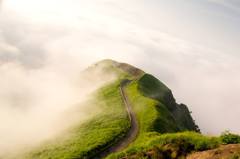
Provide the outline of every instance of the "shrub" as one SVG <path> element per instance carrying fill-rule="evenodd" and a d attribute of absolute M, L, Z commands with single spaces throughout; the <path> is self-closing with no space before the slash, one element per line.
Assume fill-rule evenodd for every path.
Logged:
<path fill-rule="evenodd" d="M 240 143 L 240 135 L 234 134 L 229 131 L 225 131 L 225 133 L 224 131 L 220 137 L 222 143 L 225 144 L 236 144 Z"/>

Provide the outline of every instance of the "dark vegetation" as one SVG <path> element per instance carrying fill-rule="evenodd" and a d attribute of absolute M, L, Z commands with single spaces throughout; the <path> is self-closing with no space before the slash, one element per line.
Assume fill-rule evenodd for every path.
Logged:
<path fill-rule="evenodd" d="M 236 144 L 240 143 L 240 135 L 234 134 L 229 131 L 226 131 L 222 133 L 220 137 L 222 143 L 225 144 Z"/>
<path fill-rule="evenodd" d="M 177 104 L 170 89 L 160 81 L 153 76 L 148 74 L 145 74 L 138 82 L 138 89 L 144 96 L 157 100 L 160 106 L 162 104 L 166 107 L 173 118 L 174 122 L 175 121 L 179 131 L 190 130 L 199 132 L 200 131 L 198 127 L 193 120 L 188 109 L 186 105 L 182 104 Z"/>

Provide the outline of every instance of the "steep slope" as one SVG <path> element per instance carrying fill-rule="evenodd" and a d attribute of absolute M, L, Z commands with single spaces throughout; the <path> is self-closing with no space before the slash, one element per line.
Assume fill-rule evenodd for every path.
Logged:
<path fill-rule="evenodd" d="M 131 76 L 115 66 L 115 63 L 109 60 L 105 60 L 91 66 L 82 72 L 81 74 L 85 79 L 85 81 L 95 82 L 104 81 L 109 81 L 109 83 L 106 83 L 97 90 L 91 94 L 91 98 L 84 104 L 90 109 L 99 109 L 98 114 L 97 114 L 86 121 L 77 123 L 72 127 L 54 138 L 43 143 L 26 153 L 22 154 L 18 154 L 10 158 L 37 159 L 45 159 L 54 158 L 52 159 L 92 158 L 99 155 L 103 151 L 112 145 L 113 145 L 122 139 L 127 133 L 130 127 L 130 123 L 128 119 L 128 115 L 125 109 L 121 94 L 119 90 L 120 84 L 122 80 L 126 78 L 130 78 Z M 66 118 L 70 118 L 67 115 Z M 4 155 L 4 159 L 6 158 Z"/>
<path fill-rule="evenodd" d="M 50 158 L 57 159 L 61 159 L 92 158 L 96 156 L 101 152 L 111 145 L 116 143 L 123 138 L 128 131 L 130 124 L 128 120 L 128 116 L 124 108 L 119 91 L 119 86 L 117 82 L 112 84 L 105 86 L 96 92 L 95 98 L 89 101 L 101 108 L 101 111 L 96 115 L 83 123 L 80 123 L 69 130 L 68 130 L 63 134 L 50 141 L 49 141 L 38 147 L 33 151 L 22 158 L 35 159 L 46 159 Z M 18 159 L 21 157 L 15 157 Z"/>
<path fill-rule="evenodd" d="M 192 118 L 186 105 L 176 103 L 171 91 L 169 88 L 156 78 L 135 67 L 125 63 L 121 63 L 111 60 L 103 60 L 91 66 L 82 72 L 83 77 L 92 82 L 100 80 L 109 80 L 110 82 L 104 85 L 94 93 L 91 96 L 93 97 L 87 102 L 100 107 L 100 112 L 83 123 L 76 124 L 74 127 L 68 130 L 61 135 L 38 146 L 33 150 L 21 157 L 21 155 L 15 158 L 42 159 L 47 159 L 51 158 L 56 159 L 64 159 L 99 158 L 103 152 L 111 148 L 120 143 L 127 137 L 132 125 L 129 119 L 129 115 L 125 108 L 124 98 L 120 91 L 122 81 L 129 80 L 129 84 L 125 86 L 125 92 L 133 111 L 136 116 L 138 128 L 138 134 L 134 138 L 135 140 L 129 145 L 124 146 L 125 150 L 108 156 L 110 158 L 120 158 L 123 156 L 127 156 L 132 155 L 133 152 L 137 153 L 141 153 L 143 149 L 149 148 L 156 142 L 157 144 L 162 133 L 171 133 L 183 131 L 194 131 L 198 132 L 199 130 Z"/>
<path fill-rule="evenodd" d="M 127 88 L 127 94 L 134 111 L 137 117 L 139 125 L 139 132 L 138 136 L 134 142 L 124 150 L 120 152 L 112 154 L 106 158 L 111 159 L 137 159 L 141 158 L 152 159 L 169 159 L 186 158 L 188 154 L 193 153 L 189 158 L 190 159 L 204 158 L 206 154 L 210 156 L 209 159 L 212 157 L 219 158 L 225 157 L 230 159 L 239 158 L 239 145 L 230 146 L 222 146 L 218 148 L 220 145 L 225 144 L 220 137 L 213 137 L 201 135 L 198 127 L 195 123 L 186 105 L 182 104 L 177 104 L 170 89 L 164 84 L 152 75 L 145 73 L 143 73 L 132 81 Z M 226 138 L 228 142 L 230 138 L 235 143 L 239 143 L 233 139 L 235 139 L 236 135 L 233 137 L 227 134 Z M 214 154 L 219 152 L 221 154 Z M 202 154 L 200 151 L 204 151 Z"/>
<path fill-rule="evenodd" d="M 111 155 L 107 158 L 123 158 L 124 156 L 127 158 L 132 158 L 132 154 L 135 154 L 133 158 L 139 158 L 138 153 L 142 154 L 144 152 L 143 150 L 151 149 L 154 142 L 157 146 L 158 138 L 162 135 L 159 133 L 172 133 L 184 131 L 192 131 L 199 132 L 198 126 L 194 122 L 187 107 L 185 105 L 176 103 L 170 89 L 160 81 L 151 75 L 144 73 L 142 76 L 136 79 L 129 84 L 127 88 L 127 93 L 132 106 L 137 116 L 139 124 L 139 134 L 137 138 L 125 151 Z M 217 145 L 215 140 L 211 138 L 207 138 L 206 142 L 210 144 L 206 148 L 214 147 L 216 145 Z M 198 137 L 198 134 L 186 134 L 193 137 L 192 138 Z M 202 135 L 199 138 L 205 139 Z"/>
<path fill-rule="evenodd" d="M 132 80 L 127 89 L 130 91 L 135 89 L 135 92 L 129 92 L 130 100 L 134 96 L 138 94 L 140 95 L 139 98 L 143 98 L 144 97 L 148 100 L 152 99 L 155 104 L 154 108 L 158 113 L 162 113 L 164 117 L 166 124 L 162 121 L 158 121 L 162 116 L 158 114 L 156 118 L 152 123 L 154 125 L 153 130 L 159 132 L 171 132 L 184 131 L 186 130 L 191 131 L 195 131 L 199 132 L 199 129 L 192 118 L 188 109 L 186 105 L 182 104 L 177 104 L 174 98 L 171 90 L 164 84 L 159 80 L 153 76 L 135 67 L 125 63 L 119 63 L 115 61 L 109 60 L 103 60 L 97 64 L 108 63 L 108 67 L 110 66 L 114 70 L 122 70 L 126 74 L 125 78 Z M 163 128 L 170 124 L 172 126 L 171 130 Z M 133 105 L 139 102 L 132 101 Z"/>
<path fill-rule="evenodd" d="M 138 82 L 138 90 L 146 97 L 152 98 L 153 99 L 159 102 L 159 104 L 163 104 L 168 110 L 174 121 L 177 126 L 176 130 L 180 131 L 189 130 L 195 131 L 199 131 L 198 127 L 194 122 L 186 105 L 182 104 L 177 104 L 170 89 L 160 81 L 153 76 L 148 74 L 145 74 Z"/>

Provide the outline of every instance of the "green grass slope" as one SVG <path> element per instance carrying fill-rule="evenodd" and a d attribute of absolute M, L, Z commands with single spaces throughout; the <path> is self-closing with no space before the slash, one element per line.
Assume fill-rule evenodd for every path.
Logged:
<path fill-rule="evenodd" d="M 22 157 L 28 159 L 85 159 L 97 157 L 103 151 L 121 140 L 126 134 L 130 128 L 130 124 L 126 110 L 121 97 L 119 89 L 121 81 L 125 79 L 133 81 L 126 86 L 126 92 L 131 104 L 132 108 L 136 115 L 139 127 L 139 133 L 135 141 L 127 147 L 124 151 L 112 154 L 106 158 L 112 158 L 159 158 L 155 155 L 164 154 L 167 156 L 171 155 L 177 157 L 182 155 L 180 149 L 185 145 L 186 151 L 203 150 L 218 146 L 218 140 L 202 136 L 198 133 L 199 129 L 194 122 L 186 105 L 182 104 L 177 104 L 170 89 L 164 84 L 152 75 L 147 74 L 141 70 L 125 63 L 120 63 L 110 60 L 103 60 L 86 69 L 83 73 L 90 81 L 92 74 L 96 74 L 104 79 L 102 72 L 115 76 L 115 80 L 107 84 L 95 92 L 91 102 L 97 105 L 102 111 L 84 123 L 80 123 L 69 130 L 64 134 L 39 146 L 34 150 Z M 195 131 L 193 132 L 182 132 L 184 131 Z M 22 158 L 18 156 L 17 158 Z"/>
<path fill-rule="evenodd" d="M 53 141 L 46 143 L 42 145 L 32 152 L 22 158 L 37 159 L 71 159 L 92 158 L 97 155 L 106 148 L 121 139 L 126 133 L 130 125 L 127 116 L 127 114 L 124 108 L 119 91 L 119 83 L 117 82 L 106 86 L 97 91 L 96 98 L 93 102 L 101 107 L 102 111 L 97 115 L 92 118 L 83 124 L 81 124 L 68 131 L 65 135 L 60 136 Z"/>
<path fill-rule="evenodd" d="M 218 147 L 222 144 L 226 144 L 226 141 L 232 141 L 227 144 L 236 143 L 239 136 L 232 134 L 226 134 L 219 137 L 215 137 L 205 136 L 201 134 L 199 129 L 192 118 L 191 114 L 186 105 L 176 103 L 176 102 L 170 89 L 164 84 L 152 75 L 144 73 L 129 84 L 127 88 L 127 94 L 132 105 L 133 109 L 136 114 L 140 128 L 138 136 L 134 142 L 131 145 L 121 152 L 115 153 L 108 156 L 107 159 L 147 159 L 185 159 L 191 152 L 203 151 L 213 149 Z"/>
<path fill-rule="evenodd" d="M 127 90 L 127 94 L 132 105 L 133 109 L 136 114 L 140 128 L 138 137 L 127 149 L 122 152 L 110 155 L 108 158 L 114 159 L 132 156 L 133 154 L 139 158 L 139 153 L 142 154 L 145 150 L 146 152 L 154 147 L 153 145 L 162 145 L 161 143 L 157 144 L 162 134 L 167 133 L 173 133 L 185 131 L 193 131 L 197 132 L 199 131 L 186 106 L 182 104 L 180 105 L 176 103 L 170 89 L 165 85 L 157 79 L 151 75 L 147 74 L 143 74 L 140 78 L 134 80 L 128 85 Z M 208 137 L 207 139 L 203 136 L 197 133 L 191 132 L 184 134 L 184 133 L 168 135 L 168 138 L 175 138 L 175 136 L 188 136 L 195 141 L 195 138 L 201 139 L 201 136 L 204 141 L 204 143 L 208 143 Z M 215 141 L 211 142 L 213 140 L 209 138 L 209 143 L 213 144 L 206 147 L 209 148 L 214 146 L 211 145 L 217 145 Z"/>
<path fill-rule="evenodd" d="M 67 131 L 61 135 L 42 144 L 38 146 L 33 150 L 26 154 L 15 157 L 15 158 L 30 159 L 73 159 L 92 158 L 97 156 L 103 151 L 120 140 L 125 136 L 128 131 L 130 127 L 130 123 L 128 117 L 119 89 L 122 79 L 130 78 L 128 79 L 134 78 L 130 73 L 126 72 L 127 68 L 125 66 L 125 71 L 118 68 L 118 63 L 110 60 L 105 60 L 95 64 L 88 68 L 83 72 L 84 76 L 89 80 L 97 77 L 97 81 L 101 75 L 102 77 L 110 78 L 104 74 L 114 76 L 115 80 L 113 82 L 106 84 L 102 87 L 92 94 L 92 99 L 88 102 L 96 106 L 102 111 L 96 115 L 83 123 L 77 124 Z M 94 74 L 96 76 L 91 76 Z"/>
<path fill-rule="evenodd" d="M 197 126 L 194 122 L 186 105 L 182 104 L 177 104 L 170 89 L 160 81 L 153 76 L 148 74 L 145 74 L 138 82 L 138 89 L 143 96 L 157 100 L 159 105 L 164 105 L 168 110 L 171 115 L 175 121 L 175 125 L 177 125 L 178 129 L 182 131 L 185 130 L 199 131 L 198 127 Z"/>

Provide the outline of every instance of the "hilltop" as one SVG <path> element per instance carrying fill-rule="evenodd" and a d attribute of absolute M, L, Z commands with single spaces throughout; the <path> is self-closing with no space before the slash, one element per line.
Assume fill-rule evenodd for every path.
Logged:
<path fill-rule="evenodd" d="M 90 66 L 85 70 L 82 73 L 86 79 L 93 82 L 97 80 L 106 80 L 110 78 L 113 79 L 103 85 L 92 94 L 88 102 L 92 105 L 95 105 L 102 110 L 83 123 L 82 122 L 77 124 L 63 134 L 36 147 L 32 150 L 15 158 L 34 159 L 79 159 L 102 158 L 115 159 L 119 158 L 126 159 L 151 158 L 161 159 L 170 158 L 186 158 L 191 152 L 202 151 L 217 148 L 221 143 L 221 138 L 204 136 L 200 133 L 200 130 L 192 117 L 188 107 L 184 104 L 178 104 L 175 99 L 171 90 L 165 84 L 155 77 L 132 65 L 111 60 L 103 60 Z"/>
<path fill-rule="evenodd" d="M 185 131 L 186 130 L 199 132 L 200 131 L 198 127 L 195 123 L 191 116 L 190 112 L 185 104 L 178 104 L 175 99 L 173 95 L 171 90 L 163 83 L 154 76 L 144 72 L 144 71 L 129 64 L 124 63 L 120 63 L 112 60 L 104 60 L 99 62 L 94 65 L 96 67 L 101 67 L 105 70 L 120 71 L 118 79 L 122 80 L 123 79 L 127 79 L 132 80 L 131 84 L 128 86 L 127 90 L 131 93 L 133 93 L 129 91 L 136 91 L 134 95 L 140 94 L 142 98 L 147 98 L 155 102 L 156 106 L 152 108 L 155 109 L 159 112 L 162 112 L 157 108 L 162 106 L 165 110 L 164 115 L 168 117 L 167 123 L 160 125 L 161 121 L 156 120 L 156 131 L 164 133 L 167 132 Z M 131 103 L 137 102 L 136 100 Z"/>

